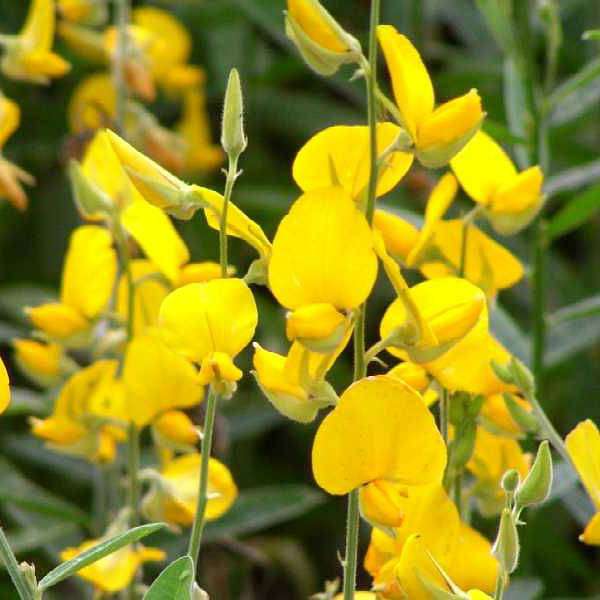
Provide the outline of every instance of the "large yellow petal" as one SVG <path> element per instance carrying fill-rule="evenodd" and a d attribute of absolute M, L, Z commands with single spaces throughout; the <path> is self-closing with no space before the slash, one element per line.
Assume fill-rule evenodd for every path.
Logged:
<path fill-rule="evenodd" d="M 441 479 L 446 462 L 445 446 L 432 417 L 418 393 L 400 381 L 385 376 L 363 379 L 349 387 L 342 396 L 338 405 L 323 421 L 315 437 L 312 454 L 313 472 L 317 483 L 330 494 L 344 494 L 361 485 L 377 479 L 389 480 L 414 485 L 430 483 Z"/>
<path fill-rule="evenodd" d="M 126 386 L 128 409 L 131 420 L 141 427 L 147 425 L 160 413 L 176 408 L 187 408 L 200 403 L 202 399 L 203 389 L 198 382 L 195 368 L 184 358 L 167 347 L 155 336 L 146 335 L 135 338 L 127 348 L 122 378 Z"/>
<path fill-rule="evenodd" d="M 480 130 L 471 140 L 452 160 L 450 164 L 462 187 L 473 200 L 484 205 L 489 205 L 498 189 L 517 175 L 517 171 L 512 161 L 500 146 L 487 134 Z"/>
<path fill-rule="evenodd" d="M 373 249 L 373 240 L 371 231 L 364 216 L 342 188 L 329 188 L 306 193 L 295 202 L 287 216 L 281 221 L 273 243 L 272 257 L 269 266 L 269 285 L 276 298 L 283 306 L 292 309 L 308 304 L 328 303 L 340 310 L 356 308 L 366 299 L 374 284 L 377 272 L 377 259 Z"/>
<path fill-rule="evenodd" d="M 150 260 L 155 264 L 159 271 L 163 274 L 172 282 L 177 282 L 180 274 L 180 267 L 189 261 L 190 256 L 187 247 L 168 216 L 160 209 L 148 203 L 140 197 L 126 207 L 121 214 L 121 224 L 136 241 Z"/>
<path fill-rule="evenodd" d="M 54 36 L 55 18 L 55 9 L 53 0 L 32 0 L 30 4 L 25 23 L 19 35 L 24 42 L 30 49 L 45 50 L 50 50 L 52 46 Z"/>
<path fill-rule="evenodd" d="M 397 32 L 393 26 L 387 25 L 380 25 L 377 31 L 378 37 L 386 60 L 392 83 L 395 99 L 405 125 L 413 140 L 417 140 L 419 125 L 433 112 L 435 101 L 433 86 L 426 68 L 418 52 L 411 42 L 403 35 Z"/>
<path fill-rule="evenodd" d="M 600 509 L 600 433 L 595 423 L 589 419 L 581 422 L 569 433 L 565 439 L 565 444 L 570 457 L 573 462 L 582 481 L 596 507 Z"/>
<path fill-rule="evenodd" d="M 105 308 L 110 298 L 114 284 L 117 270 L 117 260 L 116 253 L 112 245 L 112 238 L 108 230 L 97 226 L 87 225 L 76 229 L 71 236 L 62 275 L 61 299 L 64 304 L 78 310 L 81 314 L 90 319 L 97 317 Z"/>
<path fill-rule="evenodd" d="M 334 126 L 319 132 L 308 141 L 298 153 L 293 165 L 293 175 L 296 182 L 302 190 L 306 192 L 323 188 L 339 186 L 348 192 L 353 199 L 358 199 L 368 186 L 370 170 L 369 128 L 365 126 Z M 412 164 L 413 159 L 412 154 L 396 152 L 391 155 L 381 173 L 377 187 L 377 196 L 381 196 L 395 187 L 404 176 Z M 380 123 L 377 130 L 378 140 L 378 154 L 381 155 L 396 139 L 402 130 L 392 123 Z"/>
<path fill-rule="evenodd" d="M 397 261 L 405 262 L 409 254 L 419 240 L 419 230 L 412 224 L 398 216 L 382 210 L 377 209 L 374 214 L 373 225 L 382 235 L 387 252 Z"/>
<path fill-rule="evenodd" d="M 345 45 L 338 34 L 319 10 L 314 6 L 314 2 L 310 0 L 287 0 L 287 5 L 290 16 L 293 18 L 302 30 L 314 43 L 332 52 L 341 53 L 348 51 L 349 48 Z"/>
<path fill-rule="evenodd" d="M 161 331 L 166 343 L 190 360 L 200 363 L 213 352 L 223 352 L 233 358 L 251 341 L 256 327 L 258 318 L 256 305 L 252 293 L 242 279 L 230 278 L 213 280 L 205 283 L 191 283 L 170 293 L 161 306 L 159 320 Z"/>
<path fill-rule="evenodd" d="M 50 338 L 69 345 L 69 347 L 79 347 L 86 341 L 90 326 L 90 322 L 76 309 L 61 303 L 55 302 L 26 309 L 27 315 L 34 327 L 42 331 Z"/>
<path fill-rule="evenodd" d="M 515 177 L 505 182 L 498 190 L 494 196 L 489 209 L 494 212 L 511 214 L 527 212 L 542 202 L 542 189 L 544 178 L 543 172 L 539 166 L 534 166 L 520 173 Z"/>
<path fill-rule="evenodd" d="M 0 413 L 6 409 L 10 402 L 10 384 L 8 374 L 4 363 L 0 358 Z"/>

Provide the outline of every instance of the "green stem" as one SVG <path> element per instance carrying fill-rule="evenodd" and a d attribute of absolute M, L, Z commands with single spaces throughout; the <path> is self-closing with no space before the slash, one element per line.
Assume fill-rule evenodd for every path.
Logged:
<path fill-rule="evenodd" d="M 125 69 L 127 55 L 128 37 L 128 27 L 130 19 L 130 0 L 116 0 L 115 5 L 115 24 L 117 31 L 117 43 L 113 66 L 113 75 L 116 94 L 116 126 L 118 131 L 122 136 L 124 129 L 125 117 L 128 98 L 128 92 Z"/>
<path fill-rule="evenodd" d="M 21 600 L 33 600 L 34 596 L 33 592 L 30 588 L 23 574 L 20 569 L 15 556 L 10 546 L 3 529 L 0 526 L 0 554 L 8 572 Z"/>
<path fill-rule="evenodd" d="M 465 276 L 466 268 L 467 246 L 468 244 L 468 237 L 471 221 L 464 219 L 462 225 L 461 248 L 460 255 L 459 274 L 458 272 L 459 277 L 463 278 Z"/>
<path fill-rule="evenodd" d="M 139 479 L 140 461 L 140 433 L 136 424 L 132 421 L 129 425 L 127 444 L 128 468 L 128 506 L 130 511 L 129 522 L 130 527 L 135 527 L 139 524 L 140 516 L 139 508 L 140 504 L 140 483 Z M 134 600 L 138 597 L 137 592 L 137 581 L 141 574 L 142 566 L 140 566 L 128 589 L 128 599 Z"/>
<path fill-rule="evenodd" d="M 445 388 L 441 391 L 439 408 L 440 426 L 440 432 L 445 444 L 448 448 L 449 440 L 448 430 L 449 420 L 449 403 L 450 401 L 448 392 Z"/>
<path fill-rule="evenodd" d="M 344 575 L 343 596 L 344 600 L 354 600 L 357 569 L 358 537 L 359 531 L 359 489 L 356 488 L 349 493 L 348 497 L 347 518 L 346 541 L 346 557 L 344 561 Z"/>
<path fill-rule="evenodd" d="M 365 322 L 366 302 L 360 308 L 356 317 L 353 341 L 354 351 L 354 382 L 364 377 L 366 374 L 368 364 L 366 360 L 365 343 Z"/>
<path fill-rule="evenodd" d="M 228 274 L 228 249 L 227 226 L 227 219 L 228 207 L 231 197 L 234 185 L 238 174 L 237 171 L 238 160 L 239 156 L 235 156 L 229 155 L 229 165 L 226 177 L 226 182 L 224 194 L 224 200 L 221 213 L 219 234 L 220 248 L 220 255 L 221 277 L 226 278 Z"/>
<path fill-rule="evenodd" d="M 208 485 L 209 461 L 212 449 L 214 426 L 215 419 L 218 400 L 218 396 L 211 388 L 208 394 L 201 449 L 201 460 L 197 509 L 190 537 L 188 549 L 188 555 L 192 559 L 195 569 L 198 560 L 203 530 L 205 523 L 205 513 L 208 501 L 207 493 Z"/>
<path fill-rule="evenodd" d="M 534 243 L 533 297 L 534 320 L 533 329 L 533 369 L 538 395 L 543 398 L 544 390 L 544 359 L 546 336 L 546 321 L 545 317 L 546 309 L 546 253 L 548 244 L 545 232 L 545 223 L 542 219 L 536 223 Z"/>
<path fill-rule="evenodd" d="M 498 575 L 497 576 L 496 587 L 494 595 L 494 600 L 502 600 L 503 598 L 506 578 L 501 567 L 499 567 Z"/>

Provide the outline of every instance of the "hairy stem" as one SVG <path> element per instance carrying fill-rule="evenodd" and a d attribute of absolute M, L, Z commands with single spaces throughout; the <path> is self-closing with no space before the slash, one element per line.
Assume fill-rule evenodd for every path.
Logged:
<path fill-rule="evenodd" d="M 238 156 L 233 156 L 229 155 L 229 165 L 226 177 L 226 182 L 224 194 L 224 201 L 221 214 L 220 223 L 219 239 L 220 243 L 220 255 L 221 277 L 226 278 L 228 274 L 228 249 L 227 226 L 227 219 L 228 207 L 237 175 Z"/>
<path fill-rule="evenodd" d="M 29 587 L 23 574 L 20 569 L 15 556 L 10 546 L 3 529 L 0 526 L 0 555 L 21 600 L 34 600 L 33 592 Z"/>

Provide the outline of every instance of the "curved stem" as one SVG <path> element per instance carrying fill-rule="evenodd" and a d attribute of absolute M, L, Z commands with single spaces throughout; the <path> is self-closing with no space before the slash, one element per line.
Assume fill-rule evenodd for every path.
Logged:
<path fill-rule="evenodd" d="M 546 321 L 545 317 L 546 307 L 546 256 L 547 244 L 544 221 L 540 220 L 536 224 L 536 228 L 534 240 L 534 260 L 533 283 L 534 320 L 533 331 L 533 371 L 539 396 L 543 397 L 544 389 L 544 359 L 546 336 Z"/>
<path fill-rule="evenodd" d="M 18 564 L 15 556 L 10 546 L 3 529 L 0 526 L 0 555 L 21 600 L 33 600 L 34 596 Z"/>
<path fill-rule="evenodd" d="M 211 388 L 208 394 L 202 442 L 201 447 L 201 459 L 198 498 L 197 508 L 194 522 L 190 536 L 188 548 L 188 553 L 194 564 L 195 570 L 198 559 L 202 535 L 205 523 L 205 514 L 208 501 L 207 493 L 208 483 L 209 462 L 212 448 L 213 435 L 218 396 Z"/>
<path fill-rule="evenodd" d="M 127 55 L 128 35 L 128 26 L 130 18 L 130 0 L 116 0 L 115 5 L 115 24 L 117 31 L 117 44 L 113 64 L 113 76 L 116 93 L 116 126 L 119 134 L 123 136 L 126 108 L 128 97 L 128 92 L 125 69 Z"/>
<path fill-rule="evenodd" d="M 221 277 L 226 278 L 228 274 L 228 250 L 227 227 L 227 219 L 228 207 L 237 175 L 238 156 L 234 156 L 230 155 L 228 170 L 226 176 L 226 182 L 224 194 L 224 201 L 221 213 L 219 237 L 220 245 L 220 255 Z"/>

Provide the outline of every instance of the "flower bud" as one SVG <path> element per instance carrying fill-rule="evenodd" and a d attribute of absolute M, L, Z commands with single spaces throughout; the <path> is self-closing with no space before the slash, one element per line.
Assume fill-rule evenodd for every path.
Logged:
<path fill-rule="evenodd" d="M 64 353 L 61 346 L 57 344 L 47 344 L 33 340 L 21 339 L 13 339 L 13 345 L 15 352 L 15 361 L 22 372 L 34 382 L 43 387 L 50 387 L 59 383 L 63 372 Z"/>
<path fill-rule="evenodd" d="M 517 401 L 513 395 L 509 393 L 503 394 L 505 404 L 512 418 L 523 431 L 531 433 L 537 433 L 539 429 L 539 423 L 536 417 L 532 413 L 528 411 Z"/>
<path fill-rule="evenodd" d="M 73 160 L 69 165 L 69 173 L 73 195 L 77 208 L 82 218 L 90 220 L 100 220 L 110 216 L 114 211 L 114 205 L 110 197 L 106 194 L 87 177 L 85 175 L 79 163 Z"/>
<path fill-rule="evenodd" d="M 514 469 L 511 469 L 506 472 L 502 478 L 501 482 L 501 486 L 504 491 L 508 494 L 513 494 L 519 486 L 520 480 L 519 472 Z"/>
<path fill-rule="evenodd" d="M 548 440 L 544 440 L 540 445 L 534 463 L 525 479 L 518 489 L 516 495 L 516 502 L 519 507 L 524 507 L 544 502 L 550 493 L 552 487 L 553 477 L 553 464 Z"/>
<path fill-rule="evenodd" d="M 318 0 L 288 0 L 288 10 L 286 14 L 286 34 L 296 46 L 309 67 L 322 76 L 332 76 L 343 64 L 358 62 L 362 53 L 360 43 L 343 29 Z"/>
<path fill-rule="evenodd" d="M 260 258 L 253 261 L 250 265 L 244 279 L 249 284 L 264 285 L 266 286 L 268 282 L 268 260 L 265 258 Z"/>
<path fill-rule="evenodd" d="M 230 72 L 225 96 L 222 123 L 221 145 L 231 159 L 236 159 L 243 153 L 247 146 L 247 139 L 244 130 L 244 114 L 243 95 L 238 70 L 233 68 Z"/>
<path fill-rule="evenodd" d="M 506 507 L 502 513 L 498 535 L 492 550 L 493 554 L 498 560 L 504 572 L 508 574 L 512 573 L 516 568 L 518 564 L 520 549 L 519 539 L 515 517 L 513 513 Z"/>
<path fill-rule="evenodd" d="M 494 360 L 492 360 L 490 364 L 492 369 L 497 377 L 503 382 L 509 385 L 514 385 L 515 383 L 513 374 L 510 368 L 510 363 L 503 365 Z"/>
<path fill-rule="evenodd" d="M 523 392 L 526 397 L 535 394 L 535 380 L 533 375 L 529 369 L 520 361 L 513 357 L 511 361 L 510 368 L 513 374 L 515 385 Z"/>
<path fill-rule="evenodd" d="M 300 307 L 287 315 L 286 328 L 286 335 L 291 342 L 296 339 L 303 345 L 314 352 L 327 353 L 334 351 L 342 340 L 346 332 L 348 324 L 348 318 L 339 312 L 332 304 L 320 303 Z"/>

